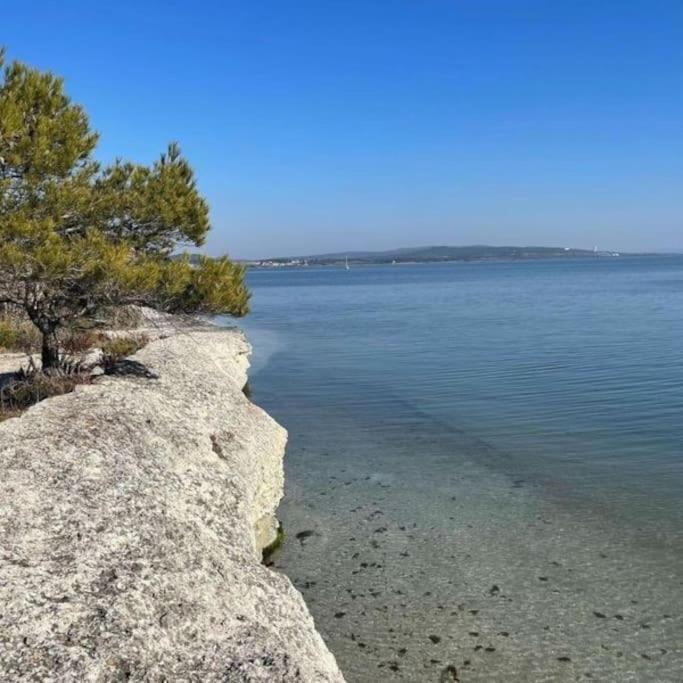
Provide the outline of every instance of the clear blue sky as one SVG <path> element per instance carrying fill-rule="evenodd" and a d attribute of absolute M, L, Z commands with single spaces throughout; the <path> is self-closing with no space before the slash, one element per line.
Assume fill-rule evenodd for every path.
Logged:
<path fill-rule="evenodd" d="M 540 244 L 639 250 L 683 247 L 683 0 L 294 0 L 93 2 L 34 0 L 3 5 L 1 38 L 10 56 L 62 74 L 73 97 L 85 105 L 101 138 L 98 154 L 104 161 L 121 156 L 148 163 L 172 140 L 178 140 L 197 170 L 200 187 L 211 203 L 214 229 L 207 250 L 245 257 L 432 244 Z"/>

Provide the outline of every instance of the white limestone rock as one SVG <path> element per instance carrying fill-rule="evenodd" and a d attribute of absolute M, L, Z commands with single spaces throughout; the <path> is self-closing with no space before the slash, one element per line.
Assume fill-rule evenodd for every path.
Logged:
<path fill-rule="evenodd" d="M 259 551 L 272 537 L 275 510 L 283 492 L 283 458 L 287 432 L 243 395 L 250 349 L 241 332 L 203 329 L 188 329 L 150 344 L 135 355 L 122 376 L 106 376 L 69 394 L 39 403 L 21 417 L 0 423 L 0 680 L 113 681 L 343 681 L 336 664 L 316 630 L 303 600 L 287 578 L 262 566 Z"/>

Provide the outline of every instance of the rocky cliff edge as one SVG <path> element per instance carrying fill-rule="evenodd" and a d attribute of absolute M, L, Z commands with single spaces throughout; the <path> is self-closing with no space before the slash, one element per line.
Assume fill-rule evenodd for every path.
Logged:
<path fill-rule="evenodd" d="M 243 395 L 250 348 L 239 330 L 187 330 L 153 342 L 121 366 L 120 375 L 104 377 L 67 395 L 40 402 L 21 417 L 0 423 L 0 678 L 4 680 L 111 681 L 343 681 L 336 664 L 316 630 L 303 599 L 287 579 L 260 564 L 261 548 L 272 540 L 275 530 L 274 512 L 282 494 L 286 431 Z"/>

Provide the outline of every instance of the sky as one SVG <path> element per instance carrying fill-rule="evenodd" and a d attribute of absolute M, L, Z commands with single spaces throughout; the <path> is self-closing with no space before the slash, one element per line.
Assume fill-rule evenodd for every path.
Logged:
<path fill-rule="evenodd" d="M 199 188 L 209 201 L 213 228 L 205 252 L 244 258 L 441 244 L 549 245 L 638 251 L 683 249 L 683 0 L 335 0 L 153 1 L 34 0 L 3 6 L 0 39 L 9 56 L 64 76 L 68 93 L 85 107 L 101 139 L 97 155 L 105 163 L 119 157 L 150 164 L 175 139 L 197 172 Z"/>

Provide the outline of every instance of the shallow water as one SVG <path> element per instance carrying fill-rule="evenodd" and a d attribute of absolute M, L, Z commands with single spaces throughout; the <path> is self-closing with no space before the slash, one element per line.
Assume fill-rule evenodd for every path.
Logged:
<path fill-rule="evenodd" d="M 438 681 L 452 665 L 461 681 L 596 680 L 679 681 L 683 667 L 683 561 L 681 487 L 683 479 L 683 257 L 523 263 L 484 263 L 250 272 L 254 311 L 243 324 L 255 348 L 251 378 L 253 398 L 288 428 L 287 491 L 280 511 L 288 538 L 275 563 L 302 590 L 318 625 L 349 681 L 403 680 Z"/>

